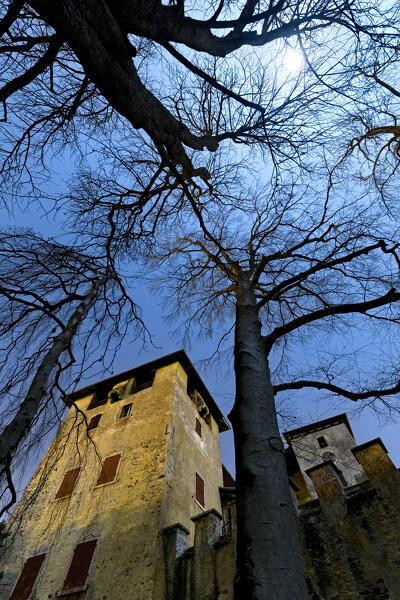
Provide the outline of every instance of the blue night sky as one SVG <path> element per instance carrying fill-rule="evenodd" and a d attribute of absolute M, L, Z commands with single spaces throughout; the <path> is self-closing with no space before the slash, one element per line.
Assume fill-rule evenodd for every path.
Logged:
<path fill-rule="evenodd" d="M 151 332 L 153 345 L 149 344 L 143 349 L 141 342 L 130 340 L 128 335 L 113 364 L 113 373 L 121 372 L 184 347 L 189 357 L 194 364 L 225 416 L 229 413 L 233 403 L 235 391 L 232 352 L 227 351 L 224 360 L 205 361 L 214 352 L 219 337 L 209 340 L 198 340 L 194 330 L 190 346 L 184 346 L 182 340 L 171 333 L 172 326 L 164 321 L 166 308 L 160 294 L 155 295 L 143 286 L 137 286 L 134 292 L 135 300 L 142 306 L 144 320 Z M 290 402 L 283 405 L 282 413 L 290 415 L 291 421 L 281 423 L 281 431 L 288 430 L 344 412 L 348 414 L 355 437 L 358 444 L 381 436 L 395 465 L 400 465 L 400 449 L 399 438 L 400 416 L 395 413 L 390 416 L 378 416 L 371 410 L 358 411 L 358 404 L 331 396 L 322 397 L 316 391 L 302 390 L 292 394 Z M 13 216 L 3 212 L 3 226 L 16 224 L 31 227 L 45 235 L 54 235 L 58 228 L 57 224 L 48 216 L 44 218 L 36 208 L 25 212 L 15 211 Z M 229 470 L 234 474 L 234 453 L 232 431 L 221 434 L 222 460 Z M 82 381 L 82 385 L 101 379 L 101 375 L 91 379 Z M 25 472 L 20 490 L 30 477 L 30 473 Z M 43 451 L 50 441 L 50 437 L 44 441 Z M 104 378 L 109 376 L 110 372 L 104 372 Z M 360 336 L 362 342 L 363 331 L 361 329 Z M 29 470 L 35 466 L 31 464 Z"/>

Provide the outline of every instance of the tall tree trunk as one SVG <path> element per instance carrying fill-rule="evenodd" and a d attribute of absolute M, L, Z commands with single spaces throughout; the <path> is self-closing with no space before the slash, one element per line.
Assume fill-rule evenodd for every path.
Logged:
<path fill-rule="evenodd" d="M 254 292 L 251 288 L 248 273 L 241 273 L 237 301 L 235 345 L 236 400 L 230 416 L 234 433 L 236 460 L 237 513 L 237 571 L 235 581 L 235 600 L 307 600 L 307 595 L 295 519 L 295 509 L 289 487 L 284 454 L 277 423 L 274 395 L 263 341 Z"/>
<path fill-rule="evenodd" d="M 101 280 L 95 280 L 89 292 L 73 311 L 65 327 L 54 339 L 51 347 L 45 355 L 37 369 L 25 398 L 21 403 L 14 417 L 5 427 L 0 436 L 0 473 L 6 465 L 7 469 L 12 457 L 18 446 L 31 427 L 47 389 L 50 376 L 56 367 L 60 357 L 70 346 L 72 340 L 88 309 L 96 296 Z"/>

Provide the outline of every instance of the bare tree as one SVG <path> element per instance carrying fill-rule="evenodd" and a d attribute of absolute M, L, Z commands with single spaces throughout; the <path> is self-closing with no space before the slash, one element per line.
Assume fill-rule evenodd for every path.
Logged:
<path fill-rule="evenodd" d="M 384 213 L 367 198 L 356 198 L 349 191 L 333 194 L 331 184 L 324 200 L 319 190 L 298 183 L 256 191 L 233 198 L 230 207 L 213 204 L 213 209 L 204 209 L 198 227 L 188 218 L 177 217 L 176 229 L 181 235 L 172 237 L 169 229 L 156 256 L 157 265 L 163 259 L 166 272 L 164 283 L 173 293 L 179 311 L 187 311 L 190 326 L 195 320 L 204 328 L 221 319 L 227 332 L 234 328 L 234 366 L 236 377 L 236 399 L 230 415 L 235 438 L 238 535 L 235 599 L 251 598 L 302 599 L 307 597 L 296 535 L 294 509 L 290 494 L 281 439 L 276 416 L 275 395 L 280 392 L 308 387 L 326 391 L 356 401 L 390 402 L 400 390 L 398 370 L 383 374 L 364 373 L 360 382 L 342 374 L 338 362 L 326 360 L 314 368 L 314 377 L 307 377 L 290 362 L 293 343 L 306 345 L 307 340 L 320 330 L 335 344 L 334 332 L 356 331 L 362 327 L 395 328 L 400 324 L 398 305 L 400 299 L 399 276 L 398 232 Z M 270 375 L 270 364 L 273 368 L 273 380 Z"/>
<path fill-rule="evenodd" d="M 105 360 L 108 352 L 111 360 L 127 330 L 136 327 L 138 335 L 144 332 L 137 308 L 127 295 L 120 281 L 115 279 L 105 261 L 93 257 L 77 247 L 73 248 L 41 237 L 30 232 L 16 232 L 8 233 L 3 231 L 0 236 L 1 271 L 0 276 L 0 312 L 1 316 L 0 335 L 1 351 L 0 370 L 2 381 L 0 396 L 2 406 L 0 444 L 0 480 L 2 487 L 1 497 L 3 501 L 0 514 L 9 509 L 17 499 L 12 474 L 15 459 L 35 443 L 59 420 L 65 406 L 61 398 L 91 365 L 93 361 Z"/>
<path fill-rule="evenodd" d="M 0 21 L 2 72 L 0 95 L 4 112 L 3 119 L 11 124 L 2 128 L 8 142 L 2 170 L 8 171 L 11 156 L 17 156 L 20 168 L 27 168 L 26 157 L 34 144 L 35 135 L 41 136 L 41 146 L 61 136 L 64 144 L 79 136 L 77 128 L 101 127 L 116 111 L 131 128 L 144 131 L 163 160 L 180 169 L 186 179 L 198 175 L 207 180 L 209 173 L 202 163 L 193 166 L 191 154 L 205 150 L 214 152 L 224 140 L 264 142 L 273 147 L 271 131 L 280 125 L 266 115 L 268 100 L 253 91 L 252 85 L 236 85 L 231 57 L 239 52 L 244 56 L 252 54 L 253 48 L 268 47 L 278 56 L 283 52 L 276 42 L 291 40 L 308 48 L 311 40 L 319 47 L 342 48 L 371 42 L 386 45 L 394 34 L 395 7 L 376 5 L 374 9 L 357 0 L 344 0 L 334 3 L 322 0 L 284 2 L 280 1 L 205 2 L 200 7 L 196 2 L 149 0 L 120 0 L 116 1 L 66 0 L 56 4 L 52 0 L 12 1 L 1 0 L 2 16 Z M 184 120 L 165 94 L 166 87 L 171 88 L 164 56 L 181 68 L 185 74 L 205 83 L 231 100 L 242 115 L 241 122 L 233 127 L 227 118 L 217 131 L 208 129 L 200 131 Z M 154 73 L 161 63 L 167 75 L 158 86 L 154 84 Z M 216 71 L 214 62 L 199 57 L 220 57 L 224 68 Z"/>

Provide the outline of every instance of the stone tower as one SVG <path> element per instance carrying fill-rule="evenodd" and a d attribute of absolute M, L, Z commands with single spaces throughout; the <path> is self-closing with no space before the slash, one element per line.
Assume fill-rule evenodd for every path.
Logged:
<path fill-rule="evenodd" d="M 14 600 L 41 600 L 60 597 L 69 600 L 160 600 L 166 597 L 166 578 L 162 530 L 178 523 L 193 544 L 194 525 L 191 516 L 213 509 L 221 512 L 219 488 L 223 483 L 219 441 L 219 433 L 230 428 L 184 351 L 180 351 L 76 391 L 69 398 L 70 410 L 11 518 L 4 557 L 3 575 L 0 581 L 0 598 Z"/>
<path fill-rule="evenodd" d="M 343 487 L 351 487 L 366 480 L 367 476 L 363 468 L 351 450 L 356 446 L 356 441 L 346 414 L 341 414 L 336 416 L 289 431 L 283 434 L 288 446 L 287 452 L 288 472 L 292 481 L 297 487 L 297 498 L 300 504 L 317 498 L 317 494 L 309 471 L 322 463 L 332 463 L 337 477 Z"/>

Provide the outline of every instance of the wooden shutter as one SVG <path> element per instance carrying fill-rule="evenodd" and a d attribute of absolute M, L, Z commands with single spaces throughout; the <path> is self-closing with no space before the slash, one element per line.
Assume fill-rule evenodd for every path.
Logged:
<path fill-rule="evenodd" d="M 77 478 L 81 467 L 79 467 L 70 470 L 65 473 L 64 478 L 58 491 L 55 498 L 60 498 L 67 497 L 71 495 Z"/>
<path fill-rule="evenodd" d="M 101 471 L 96 485 L 100 485 L 111 482 L 115 480 L 116 474 L 120 459 L 121 454 L 116 454 L 118 455 L 111 456 L 105 459 L 103 463 Z"/>
<path fill-rule="evenodd" d="M 204 482 L 200 475 L 196 472 L 196 499 L 203 508 L 205 505 L 205 487 Z"/>
<path fill-rule="evenodd" d="M 24 565 L 19 578 L 9 600 L 25 600 L 29 598 L 41 567 L 46 555 L 45 553 L 28 558 Z"/>
<path fill-rule="evenodd" d="M 88 430 L 94 429 L 97 428 L 101 418 L 102 414 L 99 414 L 92 417 L 88 425 Z"/>
<path fill-rule="evenodd" d="M 198 418 L 196 418 L 195 429 L 196 433 L 201 437 L 202 437 L 201 423 Z"/>
<path fill-rule="evenodd" d="M 97 542 L 97 540 L 92 540 L 81 543 L 76 546 L 69 570 L 63 586 L 63 590 L 69 590 L 75 588 L 80 588 L 84 586 L 87 578 L 89 569 Z"/>

